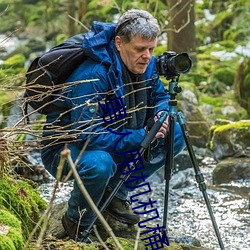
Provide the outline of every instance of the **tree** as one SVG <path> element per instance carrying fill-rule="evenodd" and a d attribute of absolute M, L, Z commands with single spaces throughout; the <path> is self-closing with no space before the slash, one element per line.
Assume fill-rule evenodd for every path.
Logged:
<path fill-rule="evenodd" d="M 195 0 L 180 0 L 176 2 L 176 0 L 168 0 L 167 3 L 169 11 L 168 18 L 168 30 L 167 34 L 168 38 L 168 50 L 174 51 L 178 53 L 183 52 L 188 52 L 194 61 L 195 60 L 196 54 L 195 55 L 196 49 L 195 22 L 195 12 L 194 10 Z"/>

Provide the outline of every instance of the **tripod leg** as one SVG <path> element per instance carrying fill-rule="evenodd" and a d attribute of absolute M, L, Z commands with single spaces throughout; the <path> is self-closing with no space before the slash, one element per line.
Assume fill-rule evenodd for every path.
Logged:
<path fill-rule="evenodd" d="M 200 170 L 198 164 L 197 160 L 194 153 L 190 140 L 188 131 L 187 130 L 184 118 L 182 113 L 178 111 L 177 116 L 178 120 L 181 127 L 186 144 L 189 155 L 194 168 L 196 180 L 199 186 L 199 188 L 202 193 L 208 210 L 213 226 L 215 232 L 220 246 L 221 250 L 224 250 L 225 248 L 222 241 L 218 227 L 213 213 L 212 209 L 206 190 L 206 184 L 205 184 L 203 175 Z"/>
<path fill-rule="evenodd" d="M 168 208 L 169 192 L 169 188 L 170 180 L 172 175 L 172 171 L 174 163 L 174 127 L 175 119 L 174 115 L 170 114 L 168 120 L 169 118 L 169 131 L 166 140 L 166 144 L 167 152 L 165 166 L 165 190 L 164 205 L 163 224 L 162 234 L 164 238 L 164 233 L 165 231 L 167 235 L 168 227 L 167 229 L 168 215 Z"/>

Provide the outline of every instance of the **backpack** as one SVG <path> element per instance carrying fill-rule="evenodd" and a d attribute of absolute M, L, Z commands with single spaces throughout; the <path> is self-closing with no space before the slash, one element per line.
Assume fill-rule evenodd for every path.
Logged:
<path fill-rule="evenodd" d="M 65 84 L 66 79 L 70 76 L 73 71 L 81 64 L 86 57 L 82 43 L 84 39 L 85 34 L 79 34 L 72 37 L 65 41 L 61 44 L 51 49 L 47 52 L 40 56 L 34 59 L 34 60 L 29 67 L 26 73 L 26 86 L 24 95 L 25 105 L 25 113 L 27 116 L 28 108 L 29 104 L 33 109 L 41 114 L 47 114 L 51 108 L 51 106 L 55 98 L 56 97 L 60 98 L 58 93 L 62 88 Z"/>

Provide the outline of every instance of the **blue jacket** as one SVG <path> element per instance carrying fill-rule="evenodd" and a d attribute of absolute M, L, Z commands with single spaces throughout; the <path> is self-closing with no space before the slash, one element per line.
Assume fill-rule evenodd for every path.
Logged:
<path fill-rule="evenodd" d="M 111 132 L 106 129 L 107 124 L 105 124 L 102 118 L 104 111 L 97 103 L 105 100 L 107 92 L 116 89 L 114 93 L 117 98 L 122 97 L 124 93 L 121 64 L 114 51 L 114 37 L 115 25 L 110 23 L 94 22 L 92 28 L 85 36 L 83 43 L 83 47 L 88 57 L 72 74 L 67 81 L 69 86 L 63 91 L 64 101 L 57 101 L 53 110 L 47 117 L 47 123 L 56 126 L 63 127 L 63 138 L 69 137 L 82 148 L 88 139 L 88 150 L 103 150 L 109 152 L 120 151 L 124 152 L 132 149 L 139 148 L 141 143 L 145 136 L 144 124 L 138 129 L 126 129 L 122 126 L 118 128 L 119 133 L 126 134 L 126 136 L 119 135 Z M 164 110 L 168 111 L 168 104 L 169 96 L 164 89 L 162 82 L 160 81 L 155 69 L 155 58 L 153 57 L 145 73 L 148 87 L 150 87 L 147 91 L 148 101 L 147 105 L 154 108 L 154 114 Z M 60 109 L 65 105 L 69 111 L 61 113 Z M 56 132 L 45 132 L 45 136 L 50 135 L 55 136 Z M 85 82 L 79 82 L 77 81 L 90 80 Z"/>

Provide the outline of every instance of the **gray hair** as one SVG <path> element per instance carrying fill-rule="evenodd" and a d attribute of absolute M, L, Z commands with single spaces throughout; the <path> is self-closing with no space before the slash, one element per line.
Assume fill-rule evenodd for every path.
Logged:
<path fill-rule="evenodd" d="M 156 38 L 160 33 L 160 29 L 157 20 L 148 12 L 144 10 L 137 10 L 133 9 L 126 12 L 120 17 L 116 26 L 116 36 L 120 36 L 126 43 L 131 41 L 132 39 L 135 35 L 139 35 L 143 38 L 148 40 L 152 40 Z"/>

